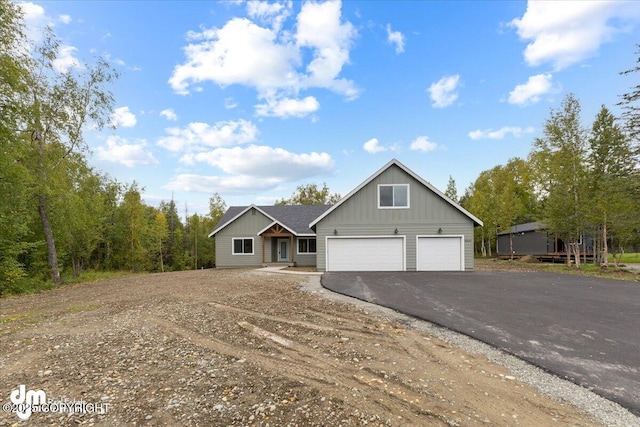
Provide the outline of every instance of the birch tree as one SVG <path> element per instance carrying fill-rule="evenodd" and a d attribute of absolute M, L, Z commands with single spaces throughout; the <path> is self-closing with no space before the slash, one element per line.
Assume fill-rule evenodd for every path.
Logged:
<path fill-rule="evenodd" d="M 34 183 L 33 189 L 34 201 L 41 223 L 47 249 L 48 262 L 53 282 L 58 285 L 61 281 L 57 249 L 50 214 L 52 201 L 58 194 L 55 184 L 54 176 L 65 160 L 76 154 L 81 154 L 87 151 L 87 146 L 83 138 L 84 127 L 89 123 L 98 130 L 105 126 L 113 105 L 113 97 L 106 87 L 117 75 L 104 60 L 99 60 L 93 67 L 86 64 L 67 70 L 58 70 L 54 62 L 59 52 L 59 43 L 51 31 L 47 30 L 42 44 L 34 48 L 32 56 L 28 63 L 29 72 L 26 78 L 27 91 L 20 100 L 25 113 L 22 119 L 22 135 L 27 151 L 24 161 L 29 167 Z"/>
<path fill-rule="evenodd" d="M 574 256 L 576 267 L 580 269 L 580 245 L 585 223 L 586 203 L 586 174 L 587 134 L 580 121 L 580 103 L 573 94 L 569 94 L 562 102 L 560 109 L 551 111 L 550 117 L 546 120 L 542 137 L 535 139 L 531 159 L 538 173 L 538 181 L 543 199 L 543 213 L 544 221 L 550 232 L 559 236 L 566 242 Z"/>

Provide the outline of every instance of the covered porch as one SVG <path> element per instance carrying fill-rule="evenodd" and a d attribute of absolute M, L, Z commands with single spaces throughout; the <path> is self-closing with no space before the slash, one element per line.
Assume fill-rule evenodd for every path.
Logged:
<path fill-rule="evenodd" d="M 295 266 L 295 237 L 293 233 L 278 223 L 274 223 L 267 228 L 259 233 L 261 240 L 262 254 L 262 258 L 261 262 L 263 266 L 267 266 L 276 264 L 281 265 Z"/>

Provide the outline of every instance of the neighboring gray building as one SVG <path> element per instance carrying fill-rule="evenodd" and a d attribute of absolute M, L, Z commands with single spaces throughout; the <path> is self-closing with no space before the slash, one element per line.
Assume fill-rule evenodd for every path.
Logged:
<path fill-rule="evenodd" d="M 473 227 L 483 225 L 481 221 L 398 161 L 393 159 L 333 206 L 265 206 L 231 207 L 210 235 L 216 237 L 216 266 L 221 267 L 258 266 L 274 262 L 281 262 L 298 265 L 315 265 L 319 271 L 461 271 L 473 269 Z"/>
<path fill-rule="evenodd" d="M 510 231 L 501 232 L 497 234 L 497 254 L 503 256 L 521 256 L 528 255 L 537 256 L 541 258 L 557 257 L 562 258 L 566 256 L 569 251 L 562 239 L 549 233 L 546 225 L 540 222 L 532 222 L 528 223 L 520 224 L 511 227 Z M 583 254 L 588 256 L 593 254 L 593 237 L 589 235 L 583 235 L 580 239 L 580 249 Z"/>

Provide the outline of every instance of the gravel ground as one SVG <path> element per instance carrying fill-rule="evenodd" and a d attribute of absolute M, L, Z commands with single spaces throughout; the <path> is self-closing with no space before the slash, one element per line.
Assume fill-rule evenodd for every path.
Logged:
<path fill-rule="evenodd" d="M 130 276 L 83 285 L 67 286 L 43 293 L 0 300 L 0 380 L 0 425 L 24 425 L 11 410 L 9 395 L 23 384 L 27 390 L 43 390 L 49 400 L 85 402 L 89 409 L 103 408 L 103 413 L 32 413 L 31 425 L 179 426 L 394 426 L 557 425 L 561 426 L 638 425 L 638 419 L 603 400 L 575 400 L 576 391 L 564 382 L 555 383 L 540 372 L 476 342 L 378 307 L 336 296 L 319 287 L 319 278 L 244 270 L 204 270 L 186 272 Z M 547 388 L 528 385 L 532 381 Z"/>

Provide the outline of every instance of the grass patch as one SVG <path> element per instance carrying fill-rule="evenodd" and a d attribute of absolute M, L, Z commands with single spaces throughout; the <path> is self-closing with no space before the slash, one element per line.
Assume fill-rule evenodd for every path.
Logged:
<path fill-rule="evenodd" d="M 9 316 L 2 318 L 0 318 L 0 326 L 14 322 L 28 317 L 30 316 L 27 314 L 18 314 L 16 315 Z"/>
<path fill-rule="evenodd" d="M 640 263 L 640 253 L 623 253 L 625 254 L 620 254 L 616 256 L 618 263 Z M 609 263 L 613 263 L 614 259 L 613 255 L 609 254 L 608 259 Z"/>
<path fill-rule="evenodd" d="M 1 295 L 2 297 L 16 295 L 37 293 L 42 291 L 51 289 L 54 287 L 52 282 L 40 280 L 33 278 L 21 278 L 12 283 L 3 286 Z"/>
<path fill-rule="evenodd" d="M 0 297 L 4 297 L 28 294 L 32 294 L 56 288 L 52 281 L 34 278 L 22 278 L 12 283 L 7 284 L 0 288 Z M 90 283 L 129 275 L 134 273 L 126 271 L 96 271 L 90 270 L 84 272 L 77 277 L 75 277 L 65 274 L 62 275 L 63 285 L 74 284 Z"/>
<path fill-rule="evenodd" d="M 563 263 L 545 263 L 541 262 L 535 263 L 528 263 L 517 260 L 503 260 L 492 258 L 476 258 L 475 262 L 478 270 L 501 271 L 535 271 L 596 277 L 640 282 L 640 275 L 617 268 L 611 263 L 609 268 L 602 268 L 597 265 L 581 263 L 581 269 L 578 270 L 574 265 L 569 266 Z"/>
<path fill-rule="evenodd" d="M 91 305 L 76 305 L 72 307 L 68 310 L 68 313 L 77 313 L 96 310 L 101 306 L 97 304 L 93 304 Z"/>
<path fill-rule="evenodd" d="M 68 276 L 70 277 L 64 276 L 62 281 L 66 284 L 89 283 L 109 279 L 125 276 L 133 274 L 127 271 L 99 271 L 89 270 L 82 273 L 76 277 Z"/>

